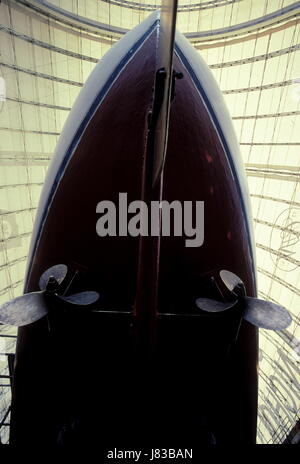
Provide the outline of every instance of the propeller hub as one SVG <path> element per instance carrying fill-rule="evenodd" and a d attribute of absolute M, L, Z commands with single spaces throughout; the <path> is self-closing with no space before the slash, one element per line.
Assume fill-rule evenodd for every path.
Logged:
<path fill-rule="evenodd" d="M 50 276 L 47 283 L 46 288 L 46 292 L 52 294 L 56 293 L 59 287 L 59 285 L 56 279 L 52 276 Z"/>
<path fill-rule="evenodd" d="M 237 283 L 232 292 L 238 297 L 245 297 L 246 295 L 246 291 L 245 286 L 243 282 L 238 282 L 240 283 Z"/>

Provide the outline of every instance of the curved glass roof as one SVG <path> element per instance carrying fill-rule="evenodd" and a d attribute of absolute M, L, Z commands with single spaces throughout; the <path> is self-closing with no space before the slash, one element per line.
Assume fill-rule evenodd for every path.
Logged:
<path fill-rule="evenodd" d="M 212 70 L 223 92 L 235 126 L 247 172 L 253 210 L 257 256 L 259 296 L 286 306 L 293 316 L 292 326 L 281 332 L 260 331 L 260 379 L 259 392 L 258 443 L 283 443 L 299 419 L 300 397 L 300 330 L 299 326 L 300 195 L 299 183 L 300 163 L 300 58 L 300 2 L 284 0 L 179 0 L 178 27 L 197 48 Z M 0 304 L 21 294 L 28 250 L 37 205 L 48 165 L 66 118 L 83 84 L 97 62 L 124 33 L 139 23 L 160 4 L 160 0 L 17 0 L 3 0 L 0 4 L 0 199 Z M 8 354 L 14 352 L 15 330 L 0 325 L 0 424 L 8 424 L 10 397 Z M 0 427 L 1 442 L 8 441 L 8 425 Z"/>

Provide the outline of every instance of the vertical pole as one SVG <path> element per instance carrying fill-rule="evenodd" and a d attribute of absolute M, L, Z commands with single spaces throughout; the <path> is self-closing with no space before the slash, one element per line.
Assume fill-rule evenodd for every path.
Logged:
<path fill-rule="evenodd" d="M 142 176 L 141 200 L 147 204 L 147 211 L 151 211 L 151 201 L 162 201 L 163 179 L 163 169 L 167 149 L 170 108 L 174 77 L 173 72 L 173 61 L 177 8 L 177 0 L 162 0 L 156 62 L 156 72 L 152 110 L 150 115 Z M 160 252 L 161 230 L 161 211 L 160 209 L 159 228 L 157 236 L 140 236 L 138 265 L 137 290 L 134 312 L 135 318 L 135 333 L 138 350 L 143 359 L 151 359 L 155 346 L 157 319 L 157 308 Z"/>

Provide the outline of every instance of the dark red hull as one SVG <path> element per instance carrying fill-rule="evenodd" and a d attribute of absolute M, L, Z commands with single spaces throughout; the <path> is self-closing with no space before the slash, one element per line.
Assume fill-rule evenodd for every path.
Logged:
<path fill-rule="evenodd" d="M 188 442 L 208 444 L 211 431 L 219 443 L 255 443 L 257 388 L 257 328 L 243 321 L 237 343 L 231 353 L 230 360 L 226 361 L 227 350 L 237 323 L 235 314 L 203 315 L 199 318 L 195 302 L 197 297 L 215 295 L 208 278 L 225 268 L 239 275 L 245 283 L 248 295 L 255 295 L 255 285 L 251 244 L 239 182 L 233 173 L 226 149 L 207 106 L 180 51 L 175 55 L 174 68 L 184 74 L 184 78 L 176 84 L 176 95 L 171 108 L 169 139 L 164 175 L 163 200 L 205 201 L 205 233 L 203 246 L 189 248 L 185 246 L 186 237 L 162 237 L 158 299 L 158 313 L 177 314 L 176 318 L 160 317 L 157 324 L 157 341 L 154 359 L 150 363 L 136 353 L 132 333 L 133 311 L 136 297 L 139 237 L 99 237 L 96 233 L 96 205 L 102 200 L 118 201 L 119 192 L 128 192 L 128 202 L 140 199 L 143 158 L 155 71 L 155 43 L 157 35 L 155 28 L 123 67 L 85 127 L 72 153 L 54 189 L 50 190 L 48 206 L 40 208 L 26 286 L 27 291 L 37 290 L 39 277 L 44 270 L 57 263 L 66 263 L 70 270 L 80 270 L 80 278 L 74 280 L 71 291 L 96 290 L 102 295 L 96 309 L 124 312 L 115 316 L 95 313 L 69 318 L 63 315 L 54 341 L 44 319 L 19 330 L 13 404 L 11 442 L 18 444 L 38 441 L 47 445 L 79 439 L 93 446 L 102 436 L 101 447 L 123 441 L 135 447 L 138 440 L 151 442 L 152 437 L 173 439 L 180 437 L 183 445 Z M 71 429 L 72 420 L 76 430 L 68 433 L 61 430 Z"/>

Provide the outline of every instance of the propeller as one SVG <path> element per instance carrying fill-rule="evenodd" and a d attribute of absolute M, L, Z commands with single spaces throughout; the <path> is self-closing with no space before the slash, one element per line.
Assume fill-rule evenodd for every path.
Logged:
<path fill-rule="evenodd" d="M 30 324 L 44 317 L 49 312 L 50 304 L 50 300 L 56 299 L 63 303 L 74 305 L 83 306 L 91 305 L 99 299 L 99 294 L 94 291 L 85 291 L 67 296 L 59 295 L 60 287 L 66 276 L 68 271 L 67 265 L 59 264 L 48 268 L 41 276 L 39 280 L 39 286 L 42 291 L 28 293 L 13 299 L 0 306 L 0 323 L 16 326 L 22 326 Z"/>
<path fill-rule="evenodd" d="M 221 312 L 231 308 L 236 304 L 236 302 L 232 303 L 233 302 L 221 302 L 219 301 L 206 298 L 199 298 L 195 301 L 200 310 L 201 309 L 208 312 Z"/>
<path fill-rule="evenodd" d="M 292 319 L 288 311 L 283 307 L 268 301 L 250 297 L 246 297 L 246 310 L 243 317 L 249 322 L 257 326 L 265 329 L 274 330 L 282 330 L 287 328 L 291 323 Z"/>
<path fill-rule="evenodd" d="M 66 302 L 77 305 L 81 305 L 84 306 L 89 305 L 97 301 L 99 297 L 98 293 L 94 291 L 87 291 L 78 293 L 68 296 L 58 296 L 60 299 Z"/>
<path fill-rule="evenodd" d="M 34 322 L 40 319 L 45 316 L 48 312 L 48 310 L 44 295 L 44 292 L 33 292 L 18 297 L 13 299 L 9 301 L 0 306 L 0 322 L 6 324 L 16 326 L 21 326 L 29 324 Z"/>
<path fill-rule="evenodd" d="M 234 292 L 237 288 L 238 286 L 239 288 L 245 285 L 243 283 L 242 281 L 238 276 L 231 272 L 226 270 L 221 270 L 220 272 L 220 276 L 222 281 L 225 285 L 229 291 Z"/>
<path fill-rule="evenodd" d="M 68 270 L 67 266 L 63 264 L 59 264 L 51 267 L 46 270 L 41 276 L 39 280 L 39 286 L 40 290 L 46 290 L 47 285 L 50 278 L 54 278 L 58 284 L 62 283 L 67 274 Z"/>
<path fill-rule="evenodd" d="M 199 309 L 209 312 L 221 312 L 234 307 L 237 303 L 241 303 L 243 310 L 243 318 L 252 324 L 258 327 L 271 330 L 282 330 L 288 327 L 291 323 L 292 319 L 288 311 L 283 307 L 274 303 L 256 298 L 246 296 L 246 292 L 244 283 L 238 276 L 231 272 L 223 269 L 220 273 L 221 280 L 226 287 L 230 291 L 234 301 L 228 302 L 221 302 L 216 300 L 204 298 L 199 298 L 196 300 L 196 304 Z"/>

